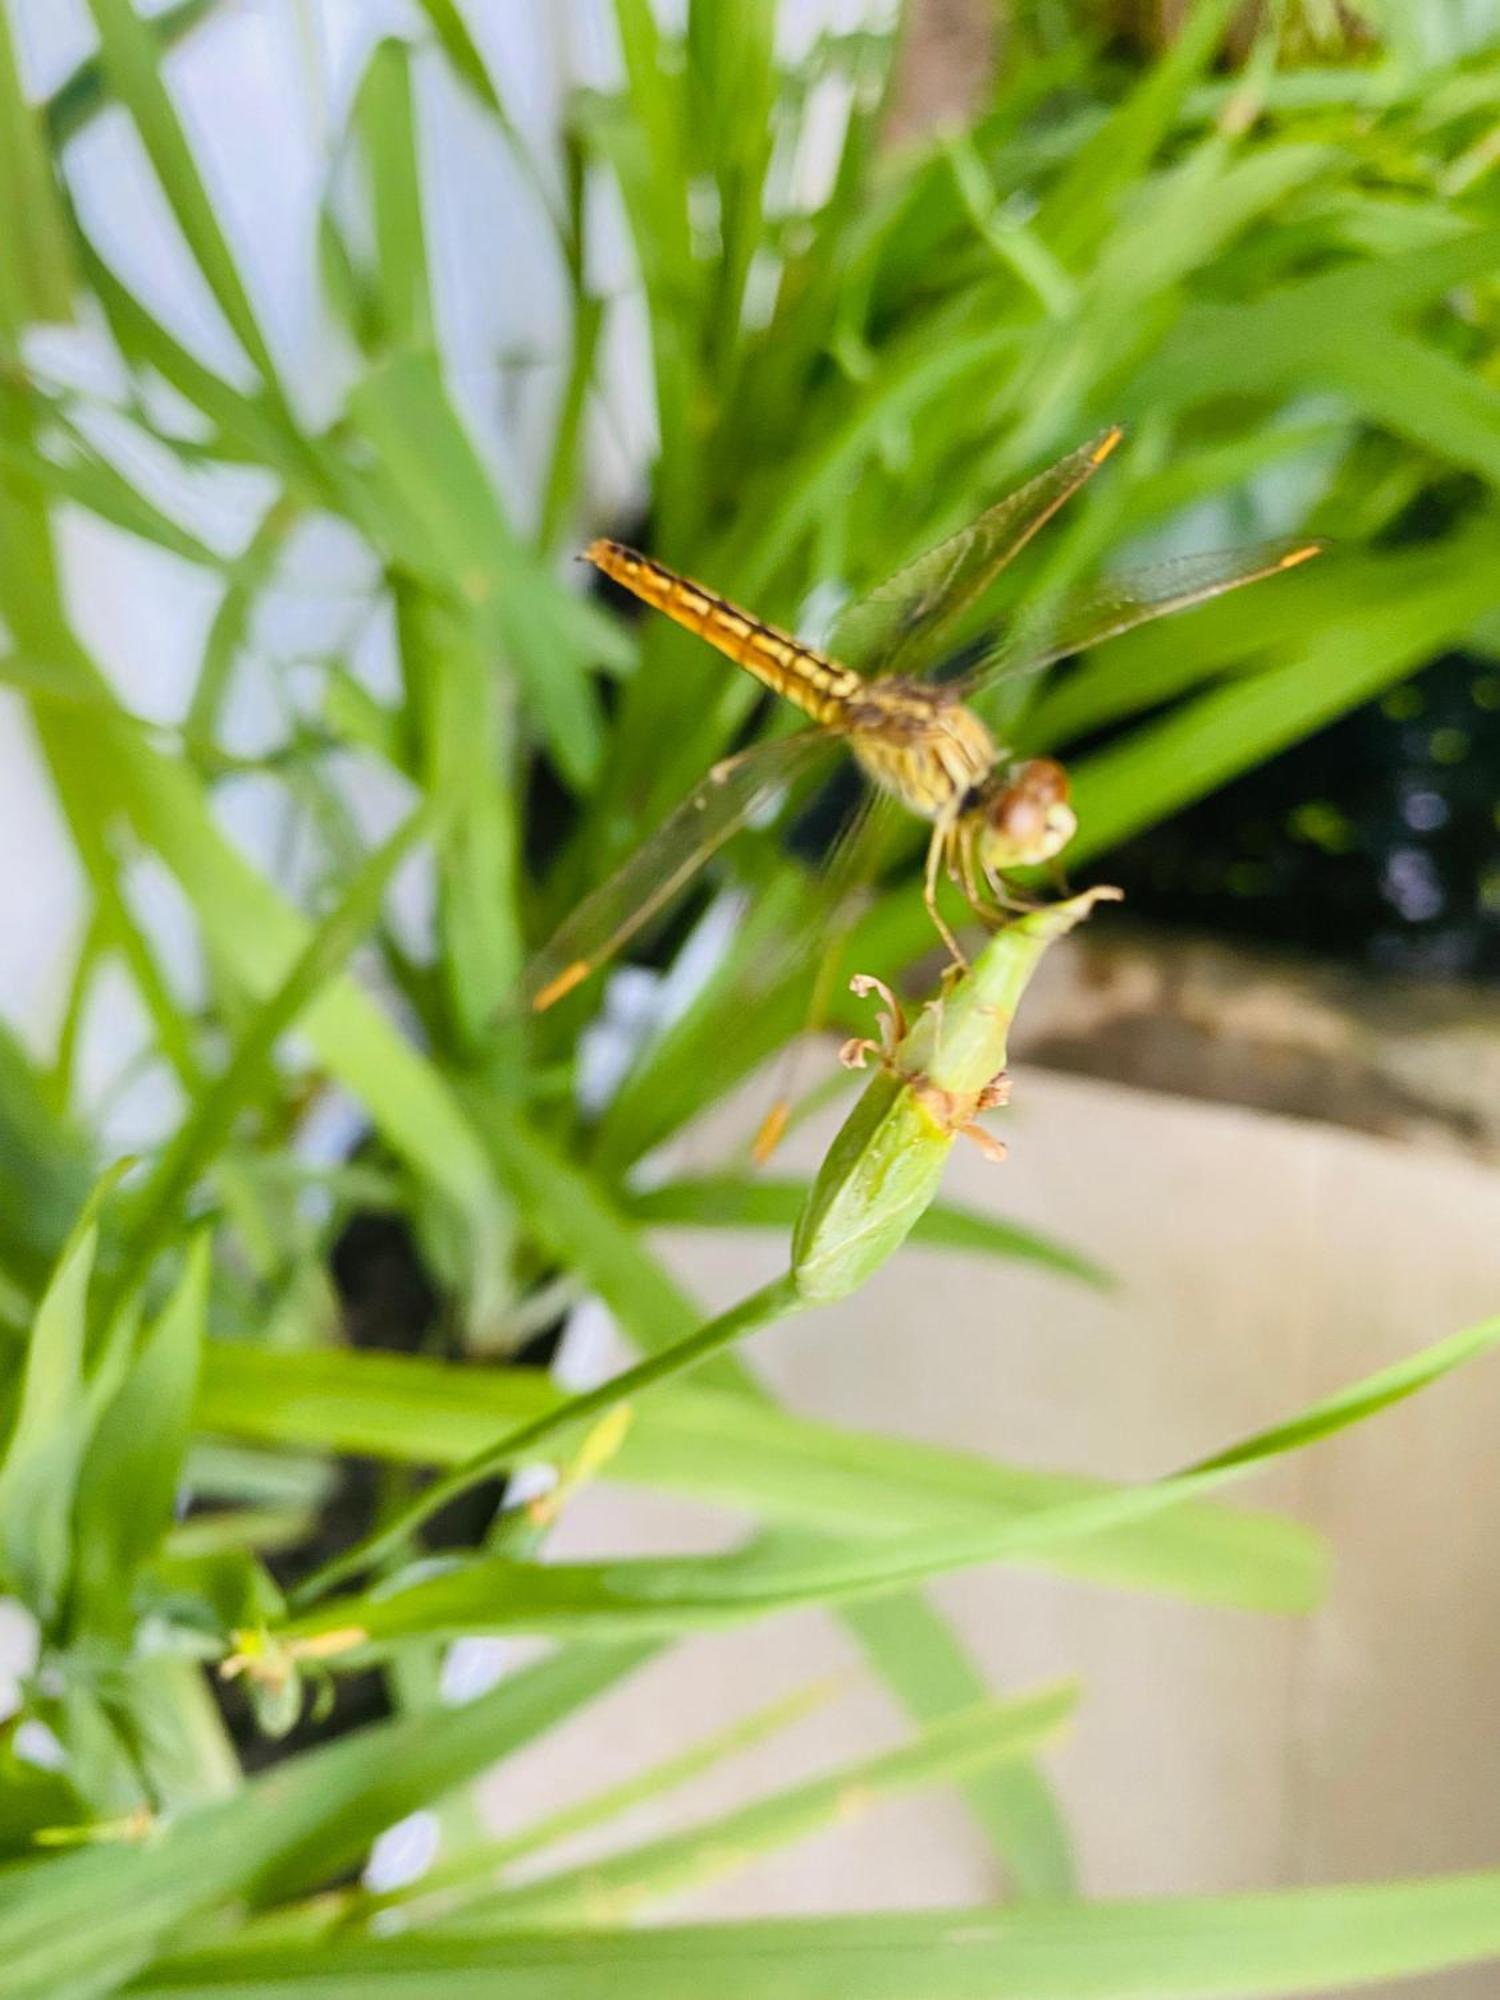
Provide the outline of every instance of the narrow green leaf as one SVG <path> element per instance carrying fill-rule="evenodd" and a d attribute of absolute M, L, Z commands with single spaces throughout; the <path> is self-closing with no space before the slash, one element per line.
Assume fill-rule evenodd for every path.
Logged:
<path fill-rule="evenodd" d="M 190 771 L 179 761 L 158 754 L 118 722 L 81 715 L 63 720 L 54 714 L 45 736 L 77 748 L 121 800 L 141 839 L 157 852 L 184 889 L 205 937 L 227 970 L 253 994 L 270 995 L 286 978 L 312 932 L 306 922 L 234 848 L 216 824 Z M 326 985 L 308 1009 L 304 1032 L 329 1069 L 349 1087 L 398 1153 L 466 1219 L 474 1235 L 478 1294 L 496 1284 L 504 1215 L 488 1162 L 473 1129 L 439 1073 L 346 974 Z"/>
<path fill-rule="evenodd" d="M 209 1243 L 202 1235 L 192 1245 L 175 1291 L 142 1339 L 137 1356 L 88 1440 L 78 1487 L 74 1526 L 77 1554 L 71 1622 L 75 1630 L 125 1637 L 130 1631 L 130 1591 L 139 1568 L 155 1554 L 171 1524 L 196 1396 L 210 1273 Z"/>
<path fill-rule="evenodd" d="M 214 1083 L 202 1091 L 187 1118 L 178 1127 L 129 1211 L 127 1271 L 141 1278 L 179 1216 L 193 1184 L 228 1143 L 238 1115 L 261 1087 L 278 1043 L 341 972 L 348 958 L 378 916 L 384 895 L 397 869 L 448 808 L 442 800 L 430 799 L 417 806 L 379 848 L 373 851 L 353 876 L 337 904 L 310 935 L 276 989 L 253 1010 L 237 1036 L 229 1062 Z"/>
<path fill-rule="evenodd" d="M 525 1938 L 407 1937 L 366 1944 L 329 1943 L 258 1955 L 250 1965 L 231 1947 L 176 1961 L 137 1989 L 159 2000 L 399 2000 L 418 1989 L 425 2000 L 489 2000 L 500 1984 L 509 2000 L 697 2000 L 703 1993 L 731 1993 L 739 2000 L 979 2000 L 1272 2000 L 1480 1962 L 1500 1956 L 1500 1872 L 1204 1899 L 1149 1899 L 1047 1908 L 949 1911 L 792 1919 Z"/>
<path fill-rule="evenodd" d="M 503 113 L 503 107 L 489 71 L 455 0 L 417 0 L 451 66 L 491 113 Z"/>
<path fill-rule="evenodd" d="M 0 7 L 0 210 L 7 218 L 5 253 L 0 260 L 0 325 L 11 338 L 28 323 L 71 319 L 73 312 L 74 268 L 66 219 L 43 140 L 41 117 L 24 95 L 11 25 L 4 9 Z"/>
<path fill-rule="evenodd" d="M 88 0 L 99 36 L 101 59 L 118 99 L 128 109 L 182 233 L 228 323 L 268 387 L 276 384 L 276 369 L 213 203 L 201 177 L 159 67 L 156 38 L 128 0 Z"/>
<path fill-rule="evenodd" d="M 0 1021 L 0 1269 L 23 1293 L 39 1293 L 58 1257 L 74 1219 L 84 1205 L 92 1177 L 92 1144 L 49 1099 L 44 1078 L 11 1028 Z"/>
<path fill-rule="evenodd" d="M 1198 0 L 1187 20 L 1172 38 L 1165 55 L 1147 70 L 1133 91 L 1071 160 L 1067 170 L 1043 203 L 1036 225 L 1038 233 L 1066 263 L 1077 263 L 1097 245 L 1107 232 L 1124 191 L 1150 160 L 1169 132 L 1183 97 L 1216 53 L 1238 0 Z"/>
<path fill-rule="evenodd" d="M 359 1571 L 398 1547 L 425 1521 L 472 1485 L 516 1466 L 546 1442 L 576 1435 L 579 1428 L 663 1382 L 694 1369 L 706 1359 L 727 1350 L 752 1333 L 796 1311 L 799 1303 L 791 1280 L 785 1276 L 766 1285 L 671 1346 L 660 1348 L 639 1362 L 588 1391 L 575 1395 L 493 1440 L 437 1480 L 363 1540 L 332 1559 L 302 1582 L 293 1596 L 299 1605 L 317 1600 L 335 1581 Z"/>
<path fill-rule="evenodd" d="M 1439 1343 L 1190 1468 L 1151 1484 L 1070 1502 L 969 1535 L 899 1537 L 871 1545 L 772 1533 L 726 1556 L 538 1566 L 483 1559 L 386 1596 L 347 1600 L 292 1623 L 282 1636 L 295 1645 L 330 1630 L 349 1630 L 349 1651 L 376 1650 L 419 1634 L 455 1636 L 467 1631 L 526 1631 L 580 1637 L 663 1636 L 725 1624 L 806 1603 L 842 1601 L 912 1584 L 977 1563 L 1035 1559 L 1066 1541 L 1150 1518 L 1184 1499 L 1199 1497 L 1257 1465 L 1351 1426 L 1439 1379 L 1500 1343 L 1500 1318 Z"/>
<path fill-rule="evenodd" d="M 472 1935 L 476 1929 L 530 1930 L 574 1926 L 585 1929 L 627 1921 L 659 1898 L 705 1885 L 767 1854 L 903 1792 L 966 1776 L 992 1764 L 1026 1756 L 1053 1738 L 1076 1707 L 1077 1690 L 1067 1685 L 1028 1696 L 989 1702 L 948 1716 L 898 1748 L 853 1763 L 714 1819 L 521 1887 L 498 1891 L 449 1920 Z"/>
<path fill-rule="evenodd" d="M 684 1784 L 797 1721 L 828 1700 L 834 1688 L 826 1682 L 799 1689 L 748 1713 L 673 1755 L 652 1764 L 643 1771 L 520 1827 L 516 1832 L 463 1849 L 449 1863 L 437 1865 L 409 1887 L 382 1895 L 368 1895 L 349 1905 L 350 1918 L 391 1905 L 403 1908 L 408 1918 L 420 1921 L 487 1898 L 509 1865 L 621 1815 Z"/>
<path fill-rule="evenodd" d="M 121 1164 L 97 1183 L 71 1233 L 36 1312 L 27 1349 L 15 1419 L 0 1470 L 0 1559 L 8 1585 L 44 1621 L 50 1621 L 59 1609 L 70 1563 L 70 1518 L 78 1469 L 90 1416 L 84 1397 L 84 1371 L 88 1329 L 88 1301 L 97 1245 L 99 1208 L 125 1169 Z"/>
<path fill-rule="evenodd" d="M 422 203 L 422 182 L 418 158 L 411 47 L 399 38 L 386 37 L 373 50 L 354 102 L 353 123 L 368 181 L 376 267 L 376 288 L 384 338 L 394 348 L 429 348 L 434 336 Z"/>
<path fill-rule="evenodd" d="M 63 456 L 54 457 L 28 443 L 0 440 L 0 468 L 29 484 L 48 499 L 66 501 L 119 528 L 188 561 L 216 571 L 229 567 L 217 552 L 177 522 L 99 453 L 85 448 L 82 439 L 72 436 Z"/>
<path fill-rule="evenodd" d="M 71 140 L 87 128 L 112 99 L 108 83 L 97 54 L 82 60 L 48 99 L 45 108 L 49 141 L 54 152 L 60 154 Z M 163 53 L 180 43 L 217 10 L 227 5 L 227 0 L 178 0 L 147 19 L 151 31 Z"/>
<path fill-rule="evenodd" d="M 920 1592 L 856 1602 L 843 1608 L 843 1621 L 912 1719 L 929 1726 L 976 1703 L 987 1690 L 947 1623 Z M 963 1782 L 964 1799 L 999 1855 L 1010 1892 L 1017 1901 L 1061 1901 L 1078 1894 L 1077 1873 L 1068 1830 L 1058 1798 L 1042 1769 L 1030 1758 L 1019 1756 L 968 1776 Z"/>
<path fill-rule="evenodd" d="M 587 670 L 599 658 L 623 658 L 619 639 L 601 617 L 546 572 L 517 538 L 487 471 L 448 399 L 433 357 L 403 354 L 368 375 L 350 398 L 350 420 L 375 451 L 377 463 L 365 482 L 384 538 L 401 564 L 475 618 L 516 674 L 561 771 L 582 788 L 592 780 L 602 753 L 601 725 Z"/>
<path fill-rule="evenodd" d="M 407 699 L 407 720 L 418 746 L 418 783 L 445 806 L 445 825 L 439 851 L 440 966 L 458 1044 L 473 1053 L 490 1040 L 494 1020 L 516 991 L 524 954 L 517 911 L 520 871 L 514 706 L 470 620 L 454 616 L 428 593 L 397 581 L 397 627 Z"/>
<path fill-rule="evenodd" d="M 0 1961 L 5 1964 L 7 2000 L 46 2000 L 112 1991 L 156 1956 L 167 1936 L 192 1916 L 242 1898 L 258 1904 L 303 1891 L 358 1859 L 379 1831 L 420 1806 L 428 1806 L 603 1692 L 646 1659 L 646 1649 L 582 1649 L 523 1670 L 466 1706 L 424 1711 L 361 1730 L 285 1765 L 248 1785 L 231 1800 L 184 1813 L 146 1844 L 78 1852 L 11 1867 L 0 1904 Z"/>
<path fill-rule="evenodd" d="M 1006 1465 L 916 1441 L 891 1439 L 793 1416 L 740 1393 L 706 1392 L 696 1384 L 672 1388 L 641 1405 L 607 1476 L 656 1487 L 757 1516 L 841 1535 L 915 1533 L 964 1537 L 990 1525 L 1119 1491 L 1103 1481 Z M 399 1464 L 459 1464 L 499 1434 L 558 1406 L 562 1395 L 539 1370 L 461 1368 L 424 1360 L 326 1350 L 269 1353 L 249 1346 L 212 1344 L 207 1352 L 197 1420 L 204 1430 L 259 1443 L 359 1454 Z M 1119 1587 L 1160 1590 L 1198 1600 L 1285 1611 L 1304 1608 L 1317 1598 L 1325 1566 L 1318 1541 L 1294 1522 L 1189 1503 L 1138 1529 L 1125 1529 L 1048 1549 L 1042 1559 L 1050 1567 Z"/>

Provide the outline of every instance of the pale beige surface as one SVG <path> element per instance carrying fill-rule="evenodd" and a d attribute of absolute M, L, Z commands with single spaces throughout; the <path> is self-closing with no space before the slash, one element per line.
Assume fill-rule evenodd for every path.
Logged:
<path fill-rule="evenodd" d="M 800 1410 L 1039 1465 L 1139 1477 L 1168 1470 L 1500 1307 L 1500 1174 L 1346 1132 L 1025 1071 L 1004 1124 L 1012 1157 L 998 1169 L 959 1146 L 946 1193 L 1063 1235 L 1117 1272 L 1121 1291 L 1109 1298 L 1022 1267 L 909 1248 L 856 1300 L 762 1334 L 752 1352 L 767 1377 Z M 1190 1607 L 995 1569 L 946 1581 L 937 1592 L 998 1687 L 1078 1671 L 1088 1691 L 1079 1729 L 1052 1760 L 1091 1894 L 1192 1893 L 1500 1863 L 1500 1486 L 1500 1359 L 1477 1367 L 1253 1483 L 1246 1498 L 1287 1507 L 1328 1534 L 1339 1562 L 1328 1606 L 1305 1622 Z M 698 1642 L 651 1670 L 534 1759 L 512 1766 L 496 1812 L 507 1821 L 610 1777 L 798 1681 L 854 1661 L 852 1646 L 830 1619 L 802 1615 Z M 990 1864 L 951 1797 L 905 1801 L 750 1870 L 692 1906 L 722 1913 L 957 1902 L 994 1893 Z M 900 1724 L 884 1694 L 861 1678 L 834 1707 L 636 1822 L 636 1832 L 721 1805 L 893 1737 Z M 659 1501 L 591 1494 L 574 1511 L 558 1551 L 712 1543 L 731 1531 Z M 666 1241 L 676 1268 L 711 1305 L 726 1301 L 777 1268 L 784 1247 L 774 1238 L 676 1232 Z M 1500 1967 L 1405 1989 L 1468 1999 L 1500 1992 Z M 796 1139 L 786 1165 L 812 1166 L 837 1117 Z"/>

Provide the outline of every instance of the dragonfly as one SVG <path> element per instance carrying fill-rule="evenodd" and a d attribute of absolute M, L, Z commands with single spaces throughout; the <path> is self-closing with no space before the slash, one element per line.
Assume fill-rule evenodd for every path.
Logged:
<path fill-rule="evenodd" d="M 607 538 L 592 541 L 583 556 L 624 590 L 694 634 L 804 714 L 810 726 L 768 739 L 722 761 L 615 873 L 579 903 L 523 974 L 523 997 L 535 1013 L 552 1007 L 618 953 L 735 833 L 764 816 L 822 756 L 844 746 L 879 795 L 930 824 L 921 892 L 935 930 L 958 967 L 967 959 L 937 900 L 945 876 L 986 928 L 998 928 L 1021 906 L 1010 876 L 1059 857 L 1078 828 L 1065 767 L 1048 757 L 1019 758 L 994 735 L 974 703 L 1002 682 L 1028 675 L 1142 624 L 1291 569 L 1323 552 L 1318 540 L 1290 540 L 1179 558 L 1089 588 L 1011 620 L 954 676 L 946 644 L 1016 556 L 1115 451 L 1125 433 L 1116 424 L 1070 453 L 839 614 L 824 650 L 807 644 L 653 558 Z"/>

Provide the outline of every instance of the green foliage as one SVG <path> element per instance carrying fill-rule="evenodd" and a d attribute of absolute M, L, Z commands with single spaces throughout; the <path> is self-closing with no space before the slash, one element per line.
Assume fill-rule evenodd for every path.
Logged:
<path fill-rule="evenodd" d="M 1492 643 L 1500 592 L 1496 43 L 1451 9 L 1366 8 L 1374 38 L 1331 44 L 1288 9 L 1242 62 L 1215 66 L 1231 5 L 1207 0 L 1157 60 L 1120 61 L 1083 7 L 1019 7 L 1009 65 L 968 127 L 893 150 L 880 142 L 897 35 L 829 33 L 789 65 L 770 0 L 691 0 L 680 39 L 644 0 L 616 0 L 620 84 L 571 94 L 554 158 L 530 151 L 463 0 L 422 0 L 411 35 L 376 42 L 328 150 L 319 268 L 347 372 L 332 421 L 309 420 L 176 100 L 167 55 L 187 35 L 211 57 L 219 7 L 89 0 L 99 48 L 46 105 L 28 105 L 0 11 L 0 189 L 19 226 L 0 251 L 0 676 L 24 702 L 78 862 L 85 914 L 57 1041 L 45 1059 L 0 1035 L 0 1583 L 37 1617 L 43 1659 L 23 1704 L 58 1740 L 64 1771 L 44 1772 L 5 1731 L 0 1961 L 16 1994 L 567 1991 L 1100 1995 L 1311 1991 L 1500 1951 L 1500 1888 L 1488 1877 L 1207 1903 L 1079 1906 L 1066 1833 L 1033 1752 L 1072 1697 L 996 1700 L 920 1587 L 962 1566 L 1001 1560 L 1200 1603 L 1292 1614 L 1317 1601 L 1326 1553 L 1295 1524 L 1221 1504 L 1230 1480 L 1374 1413 L 1491 1347 L 1487 1322 L 1191 1468 L 1133 1488 L 830 1428 L 776 1410 L 732 1352 L 760 1324 L 865 1282 L 907 1237 L 1097 1285 L 1103 1276 L 1067 1246 L 933 1200 L 949 1146 L 1003 1065 L 1005 1029 L 1056 920 L 1017 924 L 878 1067 L 812 1187 L 720 1168 L 644 1188 L 636 1169 L 799 1031 L 822 898 L 773 825 L 751 828 L 711 871 L 746 900 L 729 947 L 638 1048 L 603 1106 L 575 1091 L 577 1053 L 603 981 L 532 1022 L 513 1003 L 527 953 L 753 723 L 753 690 L 661 620 L 626 633 L 558 559 L 595 525 L 589 454 L 632 305 L 600 280 L 617 195 L 649 333 L 651 547 L 792 624 L 906 562 L 1044 459 L 1122 417 L 1134 440 L 1018 572 L 1040 594 L 1124 554 L 1327 531 L 1339 552 L 1266 588 L 1135 633 L 991 717 L 1017 746 L 1065 755 L 1076 774 L 1084 860 L 1398 681 L 1447 645 Z M 514 1883 L 506 1870 L 793 1719 L 804 1697 L 540 1823 L 499 1852 L 461 1808 L 465 1788 L 686 1633 L 811 1602 L 834 1605 L 917 1729 L 886 1754 L 578 1873 Z M 945 1778 L 959 1783 L 1029 1910 L 618 1935 L 609 1916 L 796 1837 L 861 1797 Z M 453 90 L 532 208 L 571 314 L 533 492 L 501 477 L 447 339 L 430 161 Z M 151 724 L 127 708 L 81 639 L 56 552 L 61 509 L 220 593 L 181 721 Z M 237 361 L 221 373 L 129 285 L 60 170 L 67 149 L 105 109 L 131 124 Z M 376 697 L 347 641 L 313 664 L 314 696 L 298 706 L 257 631 L 307 528 L 357 542 L 395 645 L 396 696 Z M 406 1221 L 442 1294 L 448 1359 L 355 1352 L 338 1341 L 329 1251 L 350 1214 L 373 1206 Z M 539 1546 L 570 1490 L 599 1477 L 734 1508 L 754 1525 L 727 1555 L 558 1565 Z M 124 976 L 150 1027 L 143 1061 L 177 1106 L 125 1182 L 78 1056 L 103 975 Z M 211 1673 L 247 1683 L 264 1726 L 284 1732 L 353 1665 L 381 1670 L 394 1717 L 247 1780 L 210 1691 Z M 788 1275 L 710 1319 L 659 1260 L 649 1230 L 664 1223 L 786 1233 Z M 931 943 L 907 845 L 893 850 L 835 972 L 835 1017 L 860 1032 L 841 975 L 872 971 L 899 988 Z M 506 1357 L 585 1294 L 603 1300 L 641 1360 L 575 1399 Z M 442 1502 L 540 1452 L 557 1463 L 558 1493 L 433 1564 L 417 1532 Z M 440 1642 L 481 1631 L 548 1633 L 558 1652 L 463 1707 L 436 1698 Z M 441 1804 L 443 1859 L 408 1896 L 328 1888 L 395 1819 Z M 232 843 L 219 807 L 244 776 L 274 789 L 313 869 L 289 887 Z M 343 1453 L 381 1462 L 379 1518 L 318 1566 L 296 1549 Z M 113 351 L 115 390 L 69 388 L 31 361 L 31 328 L 72 313 Z M 202 993 L 188 991 L 134 895 L 143 862 L 172 878 L 201 951 Z M 226 555 L 177 484 L 252 475 L 265 500 L 243 546 Z M 332 1091 L 354 1102 L 370 1138 L 357 1160 L 318 1164 L 312 1122 Z M 281 736 L 247 754 L 228 720 L 249 677 L 281 696 Z M 434 885 L 431 932 L 415 944 L 394 918 L 393 881 L 420 861 Z M 355 825 L 345 778 L 352 761 L 400 801 L 382 834 Z M 849 105 L 824 185 L 804 180 L 832 100 Z M 494 255 L 492 217 L 474 213 L 464 255 Z"/>

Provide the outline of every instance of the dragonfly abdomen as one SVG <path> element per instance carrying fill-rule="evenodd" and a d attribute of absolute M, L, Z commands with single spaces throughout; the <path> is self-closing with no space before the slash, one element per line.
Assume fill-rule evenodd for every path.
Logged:
<path fill-rule="evenodd" d="M 846 703 L 865 686 L 860 676 L 666 566 L 619 543 L 600 538 L 585 551 L 587 559 L 620 586 L 705 641 L 823 725 L 838 724 Z"/>

